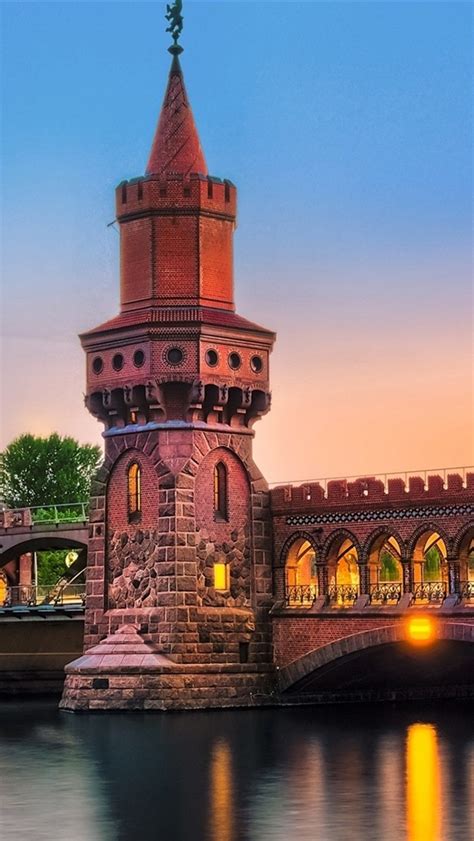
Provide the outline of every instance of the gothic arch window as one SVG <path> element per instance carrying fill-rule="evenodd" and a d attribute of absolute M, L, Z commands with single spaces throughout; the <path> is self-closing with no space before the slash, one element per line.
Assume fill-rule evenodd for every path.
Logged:
<path fill-rule="evenodd" d="M 128 467 L 127 478 L 128 514 L 130 523 L 139 520 L 141 513 L 141 470 L 138 462 L 134 462 Z"/>
<path fill-rule="evenodd" d="M 316 561 L 316 553 L 310 542 L 306 538 L 302 537 L 294 541 L 289 548 L 285 561 L 286 587 L 286 601 L 289 606 L 299 606 L 303 604 L 312 604 L 318 593 Z"/>
<path fill-rule="evenodd" d="M 228 493 L 227 468 L 223 462 L 219 462 L 214 466 L 213 487 L 213 498 L 214 520 L 228 520 Z"/>

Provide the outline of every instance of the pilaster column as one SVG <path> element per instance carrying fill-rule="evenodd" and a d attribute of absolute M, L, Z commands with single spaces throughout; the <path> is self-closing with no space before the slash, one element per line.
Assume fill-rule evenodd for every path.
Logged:
<path fill-rule="evenodd" d="M 369 595 L 370 586 L 369 585 L 369 569 L 367 563 L 359 563 L 359 591 L 361 595 Z"/>
<path fill-rule="evenodd" d="M 328 568 L 326 564 L 318 564 L 317 567 L 318 591 L 318 595 L 328 595 L 328 582 L 329 578 L 328 573 Z"/>
<path fill-rule="evenodd" d="M 448 557 L 447 561 L 448 565 L 448 569 L 449 591 L 450 594 L 460 594 L 460 560 L 456 557 Z"/>
<path fill-rule="evenodd" d="M 403 593 L 413 593 L 413 567 L 412 563 L 410 559 L 402 559 L 403 577 Z"/>

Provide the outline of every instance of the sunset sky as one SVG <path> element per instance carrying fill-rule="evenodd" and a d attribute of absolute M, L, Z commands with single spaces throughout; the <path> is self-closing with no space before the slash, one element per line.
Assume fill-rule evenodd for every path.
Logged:
<path fill-rule="evenodd" d="M 472 245 L 472 4 L 465 2 L 185 2 L 182 69 L 211 174 L 231 179 L 238 186 L 239 226 L 234 240 L 237 311 L 279 333 L 272 363 L 273 410 L 256 427 L 255 458 L 269 482 L 474 464 Z M 84 441 L 100 442 L 100 425 L 83 409 L 84 359 L 76 334 L 115 315 L 118 307 L 118 235 L 108 224 L 114 217 L 114 188 L 121 180 L 143 174 L 162 99 L 170 61 L 163 4 L 155 2 L 4 2 L 2 35 L 3 259 L 1 447 L 21 432 L 70 434 Z"/>

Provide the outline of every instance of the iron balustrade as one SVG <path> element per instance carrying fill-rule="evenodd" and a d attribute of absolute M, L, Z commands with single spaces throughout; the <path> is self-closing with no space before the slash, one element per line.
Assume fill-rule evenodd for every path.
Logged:
<path fill-rule="evenodd" d="M 0 513 L 0 527 L 6 528 L 59 525 L 64 524 L 87 523 L 88 519 L 88 503 L 80 502 L 73 503 L 25 507 L 26 508 L 6 509 Z"/>
<path fill-rule="evenodd" d="M 460 582 L 460 594 L 462 599 L 469 600 L 474 600 L 474 580 L 469 581 L 464 581 Z"/>
<path fill-rule="evenodd" d="M 352 604 L 356 601 L 359 595 L 359 591 L 356 586 L 348 585 L 334 585 L 329 588 L 328 592 L 329 600 L 343 605 Z"/>
<path fill-rule="evenodd" d="M 317 587 L 313 583 L 308 585 L 287 585 L 285 596 L 286 604 L 289 606 L 311 606 L 315 601 L 317 594 Z"/>
<path fill-rule="evenodd" d="M 400 600 L 403 593 L 403 586 L 401 582 L 385 582 L 371 585 L 369 594 L 370 604 L 375 603 L 386 604 L 392 602 L 398 603 Z"/>
<path fill-rule="evenodd" d="M 443 601 L 447 596 L 448 591 L 447 584 L 442 581 L 434 581 L 430 582 L 422 582 L 414 585 L 413 590 L 413 598 L 416 603 L 422 601 L 430 603 L 438 603 Z"/>
<path fill-rule="evenodd" d="M 7 588 L 3 602 L 0 606 L 5 608 L 7 607 L 24 606 L 28 607 L 35 606 L 45 606 L 84 605 L 86 592 L 85 584 L 67 584 L 58 588 L 56 585 L 27 585 L 11 586 Z"/>

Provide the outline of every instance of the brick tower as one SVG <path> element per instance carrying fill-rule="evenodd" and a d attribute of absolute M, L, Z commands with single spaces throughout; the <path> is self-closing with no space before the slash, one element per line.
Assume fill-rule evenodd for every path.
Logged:
<path fill-rule="evenodd" d="M 86 408 L 104 425 L 105 461 L 92 490 L 85 626 L 85 655 L 68 666 L 62 706 L 68 709 L 154 708 L 160 709 L 254 704 L 271 685 L 270 631 L 267 617 L 272 598 L 271 533 L 267 485 L 252 459 L 253 423 L 269 410 L 269 357 L 275 334 L 234 313 L 232 240 L 236 222 L 236 190 L 232 182 L 209 176 L 186 92 L 176 40 L 167 88 L 145 175 L 120 184 L 116 191 L 116 214 L 120 229 L 120 314 L 80 337 L 87 359 Z"/>

